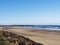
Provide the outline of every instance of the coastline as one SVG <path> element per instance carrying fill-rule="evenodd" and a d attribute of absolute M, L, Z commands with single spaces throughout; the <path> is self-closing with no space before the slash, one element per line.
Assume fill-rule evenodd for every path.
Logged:
<path fill-rule="evenodd" d="M 37 42 L 42 43 L 45 45 L 60 45 L 60 31 L 54 30 L 46 30 L 34 29 L 29 28 L 17 27 L 10 27 L 7 29 L 1 29 L 3 30 L 16 33 L 20 35 L 22 35 L 31 39 Z M 12 28 L 13 28 L 13 29 L 12 30 Z"/>

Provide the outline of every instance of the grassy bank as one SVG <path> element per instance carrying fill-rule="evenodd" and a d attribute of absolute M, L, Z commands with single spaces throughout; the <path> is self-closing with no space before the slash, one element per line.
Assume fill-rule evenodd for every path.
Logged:
<path fill-rule="evenodd" d="M 43 44 L 36 42 L 28 38 L 21 35 L 16 34 L 12 32 L 7 31 L 3 31 L 1 32 L 0 30 L 0 45 L 43 45 Z"/>
<path fill-rule="evenodd" d="M 0 45 L 8 45 L 8 43 L 3 39 L 2 38 L 2 31 L 0 31 Z"/>

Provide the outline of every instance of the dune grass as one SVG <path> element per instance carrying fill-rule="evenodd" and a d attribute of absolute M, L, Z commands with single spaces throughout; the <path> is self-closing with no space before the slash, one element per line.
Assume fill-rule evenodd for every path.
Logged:
<path fill-rule="evenodd" d="M 2 40 L 2 31 L 0 31 L 0 45 L 7 45 L 9 44 L 5 41 L 4 40 L 3 38 Z"/>

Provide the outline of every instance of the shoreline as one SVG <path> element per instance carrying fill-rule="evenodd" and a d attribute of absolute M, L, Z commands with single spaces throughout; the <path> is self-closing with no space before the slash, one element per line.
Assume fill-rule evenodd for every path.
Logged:
<path fill-rule="evenodd" d="M 13 32 L 13 33 L 16 33 L 20 35 L 27 37 L 28 38 L 32 39 L 33 40 L 37 42 L 44 44 L 44 45 L 60 45 L 60 31 L 57 31 L 57 30 L 40 30 L 40 29 L 22 28 L 22 27 L 9 27 L 9 28 L 4 29 L 5 31 Z M 12 28 L 13 28 L 13 29 Z M 3 30 L 3 29 L 2 30 Z"/>

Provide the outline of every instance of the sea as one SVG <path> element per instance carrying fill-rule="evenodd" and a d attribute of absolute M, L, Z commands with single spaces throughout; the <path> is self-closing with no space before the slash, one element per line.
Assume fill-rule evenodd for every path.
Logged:
<path fill-rule="evenodd" d="M 12 26 L 13 27 L 14 26 L 26 28 L 38 29 L 47 30 L 60 30 L 60 25 L 0 25 L 0 27 L 11 27 Z"/>
<path fill-rule="evenodd" d="M 37 29 L 48 30 L 60 30 L 60 25 L 25 25 L 22 27 L 27 28 Z"/>

